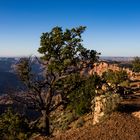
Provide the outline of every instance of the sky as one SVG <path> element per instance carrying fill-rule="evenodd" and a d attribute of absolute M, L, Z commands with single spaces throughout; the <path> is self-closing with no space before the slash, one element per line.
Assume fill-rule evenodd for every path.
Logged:
<path fill-rule="evenodd" d="M 41 33 L 51 31 L 52 27 L 59 26 L 63 28 L 63 29 L 77 27 L 82 25 L 87 27 L 82 37 L 84 47 L 95 50 L 99 52 L 104 56 L 140 56 L 140 0 L 0 0 L 0 57 L 7 56 L 21 56 L 38 55 L 37 50 L 40 45 L 40 36 L 43 34 Z"/>

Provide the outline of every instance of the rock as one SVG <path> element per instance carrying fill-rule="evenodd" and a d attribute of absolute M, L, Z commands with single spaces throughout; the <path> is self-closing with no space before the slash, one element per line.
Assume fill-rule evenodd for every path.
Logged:
<path fill-rule="evenodd" d="M 93 113 L 93 125 L 96 125 L 94 124 L 99 123 L 102 118 L 103 117 L 113 111 L 117 108 L 120 101 L 120 96 L 117 94 L 106 95 L 108 94 L 104 95 L 103 95 L 96 97 L 95 97 L 94 101 L 91 102 L 92 104 L 91 108 L 93 112 L 92 115 Z"/>
<path fill-rule="evenodd" d="M 133 112 L 132 115 L 133 116 L 139 119 L 140 119 L 140 111 L 136 112 Z"/>

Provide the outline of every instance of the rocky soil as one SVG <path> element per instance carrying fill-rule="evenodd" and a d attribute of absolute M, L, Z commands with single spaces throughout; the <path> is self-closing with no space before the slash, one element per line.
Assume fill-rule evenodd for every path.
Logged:
<path fill-rule="evenodd" d="M 111 114 L 109 118 L 107 120 L 102 123 L 95 126 L 85 127 L 80 128 L 72 131 L 70 130 L 65 133 L 55 136 L 57 137 L 51 138 L 49 139 L 52 140 L 140 140 L 140 120 L 139 120 L 131 115 L 131 114 L 116 112 L 112 114 Z"/>
<path fill-rule="evenodd" d="M 113 113 L 107 118 L 102 122 L 98 124 L 93 126 L 92 123 L 92 116 L 85 117 L 84 119 L 89 118 L 88 122 L 87 120 L 85 124 L 85 125 L 79 128 L 73 128 L 59 134 L 55 136 L 50 138 L 46 138 L 41 136 L 36 136 L 33 138 L 30 139 L 33 140 L 140 140 L 140 87 L 138 86 L 135 93 L 131 95 L 122 102 L 121 105 L 120 109 L 116 112 Z M 134 81 L 132 86 L 135 88 L 138 85 L 140 85 L 140 81 L 137 81 L 137 83 L 134 83 Z M 137 79 L 138 80 L 140 79 L 140 77 Z"/>
<path fill-rule="evenodd" d="M 99 124 L 94 126 L 90 125 L 89 126 L 85 125 L 83 127 L 66 131 L 65 133 L 62 133 L 54 137 L 48 139 L 51 140 L 140 140 L 140 92 L 138 91 L 134 94 L 129 96 L 129 98 L 124 100 L 121 105 L 120 110 L 117 112 L 112 113 L 106 120 Z"/>
<path fill-rule="evenodd" d="M 140 140 L 140 97 L 138 92 L 137 94 L 133 95 L 132 96 L 130 99 L 126 99 L 123 103 L 122 101 L 122 105 L 119 111 L 113 113 L 101 123 L 93 126 L 93 125 L 89 125 L 86 121 L 86 123 L 87 124 L 82 127 L 74 129 L 66 130 L 68 131 L 59 134 L 55 136 L 50 138 L 37 137 L 33 140 Z M 90 116 L 88 116 L 90 123 L 91 124 L 91 121 L 92 117 Z"/>

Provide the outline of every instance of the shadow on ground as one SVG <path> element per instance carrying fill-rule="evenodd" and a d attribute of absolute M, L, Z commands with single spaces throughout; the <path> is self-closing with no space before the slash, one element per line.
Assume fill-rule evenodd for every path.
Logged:
<path fill-rule="evenodd" d="M 118 110 L 119 112 L 123 113 L 127 113 L 131 114 L 133 112 L 140 111 L 140 105 L 136 104 L 121 104 Z"/>

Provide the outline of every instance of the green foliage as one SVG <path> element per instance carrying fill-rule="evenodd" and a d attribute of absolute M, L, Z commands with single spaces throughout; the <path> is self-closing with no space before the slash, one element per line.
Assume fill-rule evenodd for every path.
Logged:
<path fill-rule="evenodd" d="M 102 77 L 107 84 L 110 85 L 109 88 L 109 93 L 111 90 L 111 92 L 120 94 L 122 97 L 127 93 L 127 89 L 129 86 L 130 82 L 126 71 L 122 70 L 118 71 L 114 71 L 110 70 L 108 72 L 104 72 L 102 76 Z"/>
<path fill-rule="evenodd" d="M 65 110 L 62 115 L 61 115 L 57 118 L 56 116 L 53 121 L 53 126 L 56 130 L 57 129 L 64 131 L 70 128 L 69 126 L 72 122 L 76 120 L 78 116 L 74 113 L 76 112 L 71 112 L 67 110 Z"/>
<path fill-rule="evenodd" d="M 26 81 L 28 85 L 28 79 L 32 78 L 31 77 L 31 72 L 30 74 L 31 68 L 32 67 L 29 67 L 31 63 L 31 59 L 29 58 L 30 59 L 26 58 L 21 58 L 19 61 L 19 62 L 16 66 L 15 68 L 18 75 L 25 84 Z"/>
<path fill-rule="evenodd" d="M 63 120 L 60 122 L 60 129 L 65 131 L 66 130 L 69 128 L 69 124 L 73 122 L 76 118 L 76 116 L 72 113 L 71 112 L 66 114 L 62 117 L 64 118 L 60 118 Z"/>
<path fill-rule="evenodd" d="M 107 106 L 106 104 L 106 108 L 105 112 L 107 113 L 111 113 L 112 111 L 116 111 L 118 109 L 119 105 L 119 103 L 120 103 L 122 99 L 120 95 L 118 94 L 110 94 L 106 95 L 106 99 L 107 101 L 106 102 Z"/>
<path fill-rule="evenodd" d="M 83 69 L 87 69 L 93 65 L 98 59 L 99 52 L 98 54 L 95 50 L 89 50 L 83 47 L 81 35 L 85 30 L 86 27 L 80 26 L 80 27 L 69 29 L 63 31 L 61 27 L 55 27 L 49 32 L 43 33 L 40 39 L 40 47 L 38 51 L 42 56 L 40 61 L 43 66 L 43 73 L 35 75 L 32 70 L 32 59 L 25 58 L 21 60 L 17 66 L 17 72 L 19 76 L 26 86 L 29 91 L 27 97 L 30 106 L 33 105 L 33 108 L 37 110 L 41 113 L 44 118 L 42 121 L 45 121 L 41 124 L 45 124 L 41 130 L 46 130 L 46 135 L 49 135 L 49 123 L 45 122 L 46 120 L 46 116 L 49 118 L 50 113 L 56 110 L 60 105 L 64 104 L 66 105 L 70 103 L 74 108 L 78 114 L 83 114 L 89 110 L 90 101 L 92 96 L 94 96 L 94 87 L 95 81 L 92 88 L 91 84 L 94 80 L 90 77 L 89 79 L 80 77 L 80 73 Z M 54 98 L 54 97 L 58 95 L 61 97 L 61 100 L 57 102 Z M 24 100 L 24 103 L 27 104 L 27 100 Z M 46 111 L 46 114 L 43 114 L 42 111 Z"/>
<path fill-rule="evenodd" d="M 49 32 L 44 33 L 42 34 L 40 43 L 41 47 L 38 50 L 39 53 L 43 54 L 43 56 L 41 58 L 47 62 L 48 62 L 47 66 L 49 71 L 57 72 L 60 73 L 64 73 L 66 69 L 70 66 L 75 66 L 78 64 L 79 66 L 82 61 L 86 61 L 88 60 L 94 62 L 98 59 L 97 54 L 98 54 L 96 51 L 92 50 L 90 51 L 83 47 L 81 41 L 82 43 L 81 35 L 85 30 L 86 27 L 81 26 L 77 28 L 67 29 L 64 32 L 61 27 L 55 27 Z"/>
<path fill-rule="evenodd" d="M 29 133 L 28 131 L 29 129 L 27 121 L 25 121 L 25 119 L 18 114 L 13 112 L 11 109 L 8 109 L 7 111 L 0 116 L 0 137 L 1 139 L 16 140 L 24 140 L 28 139 Z"/>
<path fill-rule="evenodd" d="M 90 111 L 91 101 L 94 97 L 96 93 L 95 92 L 96 87 L 100 84 L 101 84 L 101 80 L 99 76 L 95 75 L 91 75 L 93 76 L 86 77 L 82 77 L 81 79 L 80 86 L 79 84 L 78 88 L 74 88 L 72 92 L 70 93 L 69 98 L 69 105 L 68 107 L 73 110 L 75 110 L 76 114 L 81 115 L 82 115 L 89 112 Z"/>
<path fill-rule="evenodd" d="M 135 57 L 133 61 L 132 62 L 132 67 L 134 68 L 132 68 L 134 72 L 140 72 L 140 57 Z"/>
<path fill-rule="evenodd" d="M 114 84 L 116 86 L 119 84 L 123 83 L 124 81 L 128 80 L 128 76 L 126 71 L 121 70 L 119 71 L 115 71 L 109 70 L 108 72 L 104 72 L 102 76 L 106 82 L 107 81 L 109 83 Z"/>

